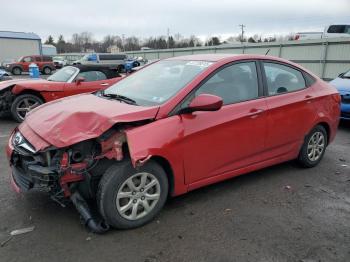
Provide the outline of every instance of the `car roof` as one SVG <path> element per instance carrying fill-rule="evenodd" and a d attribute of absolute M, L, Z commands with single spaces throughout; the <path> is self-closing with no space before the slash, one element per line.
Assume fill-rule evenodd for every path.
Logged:
<path fill-rule="evenodd" d="M 222 53 L 224 54 L 202 54 L 190 55 L 173 57 L 165 59 L 166 60 L 175 60 L 196 61 L 205 61 L 216 62 L 224 60 L 233 60 L 254 59 L 261 59 L 272 60 L 291 63 L 290 62 L 290 61 L 276 57 L 272 56 L 252 54 L 226 54 Z"/>
<path fill-rule="evenodd" d="M 75 67 L 79 69 L 80 71 L 80 72 L 99 71 L 104 73 L 107 77 L 107 79 L 118 77 L 120 77 L 119 70 L 118 72 L 117 68 L 113 68 L 109 66 L 95 65 L 72 65 L 72 67 Z"/>

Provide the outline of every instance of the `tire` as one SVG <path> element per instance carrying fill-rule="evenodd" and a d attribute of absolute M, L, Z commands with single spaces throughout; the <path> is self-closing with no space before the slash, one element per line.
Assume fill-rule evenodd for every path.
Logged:
<path fill-rule="evenodd" d="M 117 69 L 119 73 L 124 73 L 125 71 L 125 66 L 123 65 L 119 65 L 118 64 Z"/>
<path fill-rule="evenodd" d="M 12 72 L 13 75 L 21 75 L 22 73 L 22 69 L 19 67 L 14 67 L 11 72 Z"/>
<path fill-rule="evenodd" d="M 163 168 L 151 160 L 136 170 L 132 165 L 130 161 L 126 161 L 117 164 L 113 164 L 104 174 L 99 184 L 97 195 L 97 202 L 100 213 L 108 224 L 114 228 L 123 229 L 127 229 L 139 227 L 149 222 L 160 212 L 166 201 L 168 194 L 168 181 L 167 176 Z M 141 185 L 142 178 L 145 178 L 145 190 Z M 148 212 L 146 209 L 145 201 L 150 210 Z M 134 190 L 128 184 L 132 183 Z M 147 200 L 147 196 L 152 199 Z"/>
<path fill-rule="evenodd" d="M 319 125 L 316 126 L 316 127 L 312 129 L 310 133 L 305 137 L 304 143 L 300 151 L 298 158 L 298 162 L 304 167 L 308 168 L 315 167 L 321 161 L 323 157 L 328 143 L 327 132 L 323 126 Z"/>
<path fill-rule="evenodd" d="M 47 75 L 51 75 L 52 71 L 53 70 L 49 67 L 44 67 L 43 70 L 43 74 Z"/>
<path fill-rule="evenodd" d="M 24 119 L 27 113 L 38 106 L 39 106 L 45 102 L 39 97 L 35 95 L 29 94 L 24 94 L 17 97 L 16 97 L 11 106 L 11 114 L 14 120 L 20 123 L 23 122 Z M 20 109 L 24 109 L 26 108 L 28 110 L 18 110 Z"/>
<path fill-rule="evenodd" d="M 136 61 L 133 63 L 133 67 L 137 67 L 141 65 L 140 64 L 138 61 Z"/>

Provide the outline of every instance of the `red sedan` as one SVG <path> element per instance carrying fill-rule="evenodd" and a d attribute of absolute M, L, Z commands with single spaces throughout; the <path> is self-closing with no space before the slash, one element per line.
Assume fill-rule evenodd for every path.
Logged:
<path fill-rule="evenodd" d="M 12 135 L 9 141 L 7 151 L 12 171 L 12 183 L 17 192 L 38 188 L 46 189 L 56 201 L 72 201 L 93 232 L 104 232 L 111 226 L 117 228 L 134 228 L 151 221 L 160 211 L 168 197 L 183 194 L 191 190 L 282 162 L 295 159 L 304 167 L 314 167 L 322 160 L 327 146 L 335 138 L 340 112 L 340 97 L 336 89 L 296 64 L 275 57 L 251 55 L 199 55 L 171 58 L 154 63 L 129 76 L 102 92 L 71 97 L 42 106 L 31 113 Z M 87 202 L 88 198 L 97 199 L 101 220 L 92 217 Z"/>
<path fill-rule="evenodd" d="M 84 93 L 88 93 L 107 88 L 121 79 L 121 76 L 116 69 L 110 69 L 109 67 L 97 66 L 86 66 L 78 65 L 65 67 L 54 74 L 45 80 L 43 79 L 30 80 L 26 79 L 7 81 L 0 83 L 0 113 L 5 113 L 9 112 L 16 121 L 22 122 L 28 112 L 42 104 L 48 102 L 64 97 Z"/>

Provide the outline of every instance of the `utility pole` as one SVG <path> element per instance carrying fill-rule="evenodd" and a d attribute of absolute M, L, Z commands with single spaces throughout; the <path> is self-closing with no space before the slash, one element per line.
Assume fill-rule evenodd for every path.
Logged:
<path fill-rule="evenodd" d="M 169 28 L 167 28 L 167 47 L 169 50 L 169 40 L 170 32 Z"/>
<path fill-rule="evenodd" d="M 122 42 L 123 52 L 125 52 L 125 34 L 122 34 Z"/>
<path fill-rule="evenodd" d="M 240 24 L 239 26 L 241 29 L 241 43 L 243 43 L 244 37 L 243 39 L 244 35 L 244 31 L 245 33 L 244 28 L 247 27 L 243 24 Z"/>

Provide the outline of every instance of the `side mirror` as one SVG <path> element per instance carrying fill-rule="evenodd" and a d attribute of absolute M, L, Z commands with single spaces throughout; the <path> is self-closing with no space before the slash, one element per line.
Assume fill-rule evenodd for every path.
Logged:
<path fill-rule="evenodd" d="M 199 111 L 215 111 L 219 110 L 222 106 L 223 102 L 222 98 L 214 95 L 206 94 L 201 94 L 193 99 L 189 105 L 187 110 L 185 110 L 190 112 Z"/>
<path fill-rule="evenodd" d="M 86 80 L 85 79 L 84 77 L 78 77 L 75 81 L 76 85 L 79 85 Z"/>

